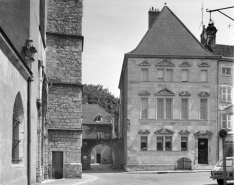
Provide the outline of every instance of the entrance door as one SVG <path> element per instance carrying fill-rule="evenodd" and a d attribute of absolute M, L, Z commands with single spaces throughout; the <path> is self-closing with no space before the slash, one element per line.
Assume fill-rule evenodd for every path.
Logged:
<path fill-rule="evenodd" d="M 101 163 L 101 154 L 96 154 L 96 161 L 97 163 Z"/>
<path fill-rule="evenodd" d="M 57 151 L 53 152 L 52 153 L 52 178 L 57 179 L 63 178 L 63 152 Z"/>
<path fill-rule="evenodd" d="M 208 139 L 198 139 L 198 164 L 208 164 Z"/>

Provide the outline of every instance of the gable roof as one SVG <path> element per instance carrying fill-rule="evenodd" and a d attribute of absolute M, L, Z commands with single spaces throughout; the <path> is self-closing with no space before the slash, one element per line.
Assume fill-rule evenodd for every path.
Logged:
<path fill-rule="evenodd" d="M 221 55 L 225 57 L 234 57 L 234 46 L 228 45 L 215 44 L 213 47 L 214 50 L 216 54 Z"/>
<path fill-rule="evenodd" d="M 82 116 L 83 114 L 82 124 L 111 124 L 110 119 L 112 115 L 100 106 L 97 104 L 83 104 L 82 107 Z M 102 120 L 100 122 L 96 122 L 95 119 L 98 114 L 99 116 L 99 113 L 102 117 Z"/>
<path fill-rule="evenodd" d="M 157 17 L 151 28 L 148 30 L 143 38 L 136 48 L 128 54 L 148 55 L 169 55 L 192 56 L 214 56 L 214 54 L 206 50 L 195 37 L 186 27 L 172 11 L 165 5 L 160 13 Z"/>

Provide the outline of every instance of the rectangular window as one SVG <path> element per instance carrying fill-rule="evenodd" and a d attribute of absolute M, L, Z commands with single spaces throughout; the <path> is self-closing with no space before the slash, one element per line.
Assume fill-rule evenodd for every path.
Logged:
<path fill-rule="evenodd" d="M 171 69 L 166 69 L 166 81 L 168 82 L 172 82 L 173 80 L 173 70 Z"/>
<path fill-rule="evenodd" d="M 234 147 L 233 149 L 234 144 L 233 141 L 225 141 L 225 147 L 226 153 L 226 157 L 232 157 L 234 152 Z"/>
<path fill-rule="evenodd" d="M 97 133 L 97 139 L 102 139 L 102 133 Z"/>
<path fill-rule="evenodd" d="M 147 151 L 147 136 L 141 136 L 141 150 L 145 151 L 146 149 Z"/>
<path fill-rule="evenodd" d="M 164 81 L 164 69 L 158 69 L 157 72 L 157 77 L 158 81 Z"/>
<path fill-rule="evenodd" d="M 231 102 L 232 100 L 232 95 L 231 97 L 232 93 L 232 87 L 224 86 L 222 88 L 222 96 L 221 94 L 222 98 L 222 101 L 227 102 Z"/>
<path fill-rule="evenodd" d="M 187 151 L 187 137 L 181 137 L 181 151 Z"/>
<path fill-rule="evenodd" d="M 181 110 L 181 119 L 188 119 L 188 99 L 182 99 L 181 105 L 182 103 L 181 107 L 182 105 Z"/>
<path fill-rule="evenodd" d="M 148 81 L 148 69 L 141 69 L 141 80 L 144 81 Z"/>
<path fill-rule="evenodd" d="M 228 128 L 232 129 L 233 127 L 233 122 L 232 115 L 223 114 L 221 118 L 222 118 L 221 122 L 222 124 L 222 128 L 228 129 L 226 128 Z"/>
<path fill-rule="evenodd" d="M 172 137 L 165 137 L 165 151 L 171 151 L 172 149 Z"/>
<path fill-rule="evenodd" d="M 148 117 L 148 98 L 142 98 L 141 101 L 141 118 L 143 118 L 147 119 Z"/>
<path fill-rule="evenodd" d="M 207 100 L 205 99 L 201 99 L 200 102 L 200 119 L 207 119 Z"/>
<path fill-rule="evenodd" d="M 157 137 L 157 151 L 163 151 L 163 137 Z"/>
<path fill-rule="evenodd" d="M 163 100 L 165 99 L 160 98 L 162 99 L 157 99 L 157 118 L 159 119 L 163 119 L 164 117 L 164 111 Z"/>
<path fill-rule="evenodd" d="M 188 82 L 188 70 L 187 69 L 183 69 L 182 72 L 182 82 Z"/>
<path fill-rule="evenodd" d="M 222 75 L 231 75 L 231 68 L 225 67 L 223 67 L 222 70 Z"/>
<path fill-rule="evenodd" d="M 200 78 L 201 82 L 207 82 L 208 81 L 207 78 L 208 80 L 207 75 L 207 70 L 201 70 L 201 74 Z"/>
<path fill-rule="evenodd" d="M 166 119 L 171 119 L 172 117 L 172 99 L 166 99 Z"/>

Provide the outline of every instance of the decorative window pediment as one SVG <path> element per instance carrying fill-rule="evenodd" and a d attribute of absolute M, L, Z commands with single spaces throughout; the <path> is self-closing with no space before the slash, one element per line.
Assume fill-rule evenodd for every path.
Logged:
<path fill-rule="evenodd" d="M 158 62 L 159 63 L 155 64 L 157 66 L 168 67 L 172 67 L 176 66 L 172 63 L 166 60 L 162 60 L 164 61 Z"/>
<path fill-rule="evenodd" d="M 164 128 L 162 129 L 160 129 L 154 132 L 156 134 L 169 135 L 173 135 L 174 133 L 175 132 L 168 129 Z"/>
<path fill-rule="evenodd" d="M 190 65 L 188 62 L 184 62 L 179 65 L 181 67 L 191 67 L 191 63 Z"/>
<path fill-rule="evenodd" d="M 210 66 L 207 62 L 203 62 L 197 65 L 200 67 L 210 67 Z"/>
<path fill-rule="evenodd" d="M 196 132 L 193 134 L 196 136 L 212 136 L 213 134 L 213 133 L 207 130 L 200 130 Z"/>
<path fill-rule="evenodd" d="M 176 94 L 166 88 L 163 89 L 155 93 L 155 96 L 173 96 Z"/>
<path fill-rule="evenodd" d="M 138 134 L 149 134 L 150 132 L 151 131 L 144 129 L 142 129 L 138 131 Z"/>
<path fill-rule="evenodd" d="M 191 133 L 187 130 L 182 130 L 178 133 L 183 136 L 187 136 Z"/>
<path fill-rule="evenodd" d="M 184 91 L 180 93 L 179 96 L 191 96 L 191 95 L 188 91 Z"/>
<path fill-rule="evenodd" d="M 146 61 L 144 61 L 141 63 L 137 65 L 142 66 L 150 66 L 152 64 Z"/>
<path fill-rule="evenodd" d="M 209 97 L 210 95 L 210 94 L 204 91 L 201 92 L 197 95 L 200 97 Z"/>
<path fill-rule="evenodd" d="M 139 92 L 138 95 L 143 96 L 150 96 L 148 95 L 152 94 L 147 91 L 146 90 Z"/>

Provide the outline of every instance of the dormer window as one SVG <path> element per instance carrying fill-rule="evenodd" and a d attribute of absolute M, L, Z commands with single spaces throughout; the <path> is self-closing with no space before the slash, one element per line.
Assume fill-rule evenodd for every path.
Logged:
<path fill-rule="evenodd" d="M 102 120 L 102 115 L 100 114 L 98 114 L 95 119 L 96 122 L 101 122 Z"/>

